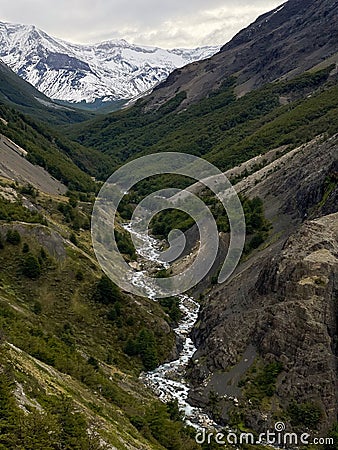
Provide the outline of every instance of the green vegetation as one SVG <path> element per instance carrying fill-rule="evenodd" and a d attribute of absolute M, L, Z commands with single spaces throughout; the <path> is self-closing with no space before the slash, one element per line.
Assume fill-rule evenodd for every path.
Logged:
<path fill-rule="evenodd" d="M 19 110 L 24 114 L 28 114 L 36 119 L 55 125 L 74 123 L 88 120 L 91 116 L 90 114 L 78 111 L 72 108 L 68 104 L 68 108 L 63 108 L 59 107 L 48 98 L 36 89 L 30 84 L 19 77 L 8 67 L 1 62 L 0 69 L 0 101 Z"/>
<path fill-rule="evenodd" d="M 2 365 L 2 374 L 0 382 L 0 449 L 15 450 L 19 448 L 24 448 L 28 450 L 56 450 L 61 448 L 75 450 L 98 450 L 108 448 L 108 445 L 102 443 L 99 436 L 100 425 L 92 421 L 83 410 L 79 411 L 79 406 L 74 404 L 70 397 L 65 395 L 60 396 L 39 394 L 39 402 L 26 413 L 19 408 L 13 393 L 15 386 L 13 374 L 8 366 Z M 189 437 L 189 432 L 182 427 L 182 420 L 175 407 L 171 404 L 165 405 L 158 403 L 145 407 L 139 415 L 130 417 L 131 424 L 155 446 L 150 448 L 157 448 L 161 445 L 168 449 L 176 450 L 185 449 L 192 450 L 198 448 Z"/>
<path fill-rule="evenodd" d="M 19 192 L 24 195 L 26 195 L 35 198 L 37 197 L 38 193 L 37 189 L 35 189 L 31 184 L 28 184 L 24 185 L 19 188 Z"/>
<path fill-rule="evenodd" d="M 179 151 L 205 157 L 223 170 L 233 167 L 254 156 L 285 144 L 294 146 L 305 142 L 322 133 L 331 135 L 337 131 L 337 122 L 333 119 L 337 114 L 338 104 L 337 85 L 326 84 L 331 67 L 314 73 L 306 73 L 292 80 L 269 84 L 238 99 L 235 98 L 233 79 L 227 80 L 219 90 L 200 102 L 177 113 L 177 108 L 186 94 L 180 93 L 157 111 L 152 110 L 145 112 L 145 100 L 140 100 L 134 107 L 94 121 L 89 124 L 80 124 L 70 130 L 70 135 L 83 145 L 93 147 L 104 153 L 112 155 L 121 162 L 141 155 L 164 151 Z M 288 105 L 280 105 L 280 96 L 288 99 Z"/>
<path fill-rule="evenodd" d="M 239 382 L 238 386 L 241 390 L 240 403 L 235 407 L 231 407 L 229 411 L 230 424 L 240 430 L 244 431 L 250 431 L 253 410 L 259 409 L 262 413 L 270 414 L 274 410 L 274 420 L 285 419 L 285 410 L 279 404 L 276 394 L 276 386 L 279 376 L 283 371 L 283 366 L 281 362 L 277 361 L 269 363 L 265 363 L 263 359 L 257 358 L 255 362 Z M 256 448 L 249 446 L 246 448 Z"/>
<path fill-rule="evenodd" d="M 28 254 L 27 253 L 29 252 L 29 245 L 26 243 L 24 243 L 22 249 L 22 253 Z"/>
<path fill-rule="evenodd" d="M 100 392 L 100 398 L 123 410 L 125 415 L 130 418 L 145 415 L 140 432 L 154 443 L 154 447 L 173 433 L 170 439 L 177 443 L 171 448 L 184 449 L 186 441 L 194 447 L 181 422 L 174 426 L 171 432 L 170 414 L 165 411 L 161 412 L 161 418 L 156 417 L 157 403 L 145 409 L 143 401 L 135 400 L 130 393 L 119 386 L 119 378 L 111 379 L 110 372 L 105 366 L 108 362 L 136 375 L 140 369 L 154 368 L 173 344 L 170 336 L 162 336 L 159 327 L 152 325 L 153 332 L 143 328 L 147 321 L 147 316 L 142 312 L 144 307 L 136 306 L 132 299 L 124 297 L 118 302 L 106 306 L 91 302 L 88 293 L 93 280 L 90 269 L 86 268 L 87 280 L 80 283 L 73 272 L 78 256 L 58 269 L 58 264 L 51 259 L 38 279 L 29 277 L 25 278 L 20 276 L 20 261 L 22 257 L 22 249 L 17 245 L 17 254 L 13 254 L 8 243 L 0 253 L 0 265 L 5 259 L 7 270 L 1 274 L 0 287 L 0 298 L 20 299 L 18 307 L 25 312 L 25 320 L 21 320 L 22 315 L 0 300 L 0 328 L 8 340 L 24 352 L 58 371 L 67 375 L 91 391 Z M 123 347 L 129 338 L 137 342 L 137 355 L 129 357 L 124 356 Z M 70 445 L 64 448 L 87 448 L 81 439 L 86 437 L 82 426 L 74 423 L 74 432 L 78 433 L 79 447 Z M 98 290 L 107 301 L 106 293 L 112 294 L 107 283 L 98 281 Z M 39 389 L 34 388 L 33 396 L 45 402 L 45 394 Z M 50 431 L 44 420 L 49 421 L 49 415 L 44 414 L 39 417 L 40 425 Z M 44 443 L 39 447 L 38 437 L 34 437 L 34 448 L 43 448 Z M 149 304 L 155 314 L 160 315 L 160 308 Z M 51 289 L 55 279 L 59 280 L 57 291 Z M 58 446 L 63 441 L 59 435 L 54 435 Z M 76 351 L 77 347 L 90 356 L 87 358 Z M 18 448 L 15 440 L 12 447 L 7 442 L 5 448 Z M 109 317 L 112 306 L 115 312 L 115 317 Z M 30 249 L 36 249 L 34 242 L 30 240 Z M 44 411 L 48 411 L 48 405 L 43 405 Z M 158 429 L 154 424 L 158 420 Z M 31 428 L 30 433 L 37 434 Z M 29 315 L 31 309 L 33 316 Z"/>
<path fill-rule="evenodd" d="M 151 330 L 142 329 L 136 338 L 137 339 L 129 339 L 126 345 L 125 350 L 126 354 L 130 356 L 136 356 L 136 355 L 140 357 L 143 365 L 146 370 L 152 370 L 157 367 L 159 362 L 157 352 L 155 336 Z"/>
<path fill-rule="evenodd" d="M 293 426 L 303 426 L 307 427 L 311 429 L 316 429 L 322 417 L 323 413 L 319 406 L 313 403 L 309 402 L 305 403 L 301 403 L 294 401 L 289 405 L 287 410 Z"/>
<path fill-rule="evenodd" d="M 8 124 L 0 123 L 0 132 L 16 143 L 27 151 L 28 155 L 27 159 L 34 164 L 40 165 L 44 168 L 53 176 L 65 184 L 72 190 L 88 192 L 95 192 L 97 188 L 90 175 L 94 176 L 98 176 L 103 173 L 110 174 L 112 165 L 112 160 L 101 153 L 93 149 L 89 149 L 68 140 L 57 131 L 52 131 L 44 124 L 34 121 L 33 119 L 5 106 L 0 103 L 0 116 L 8 122 Z"/>
<path fill-rule="evenodd" d="M 243 255 L 247 255 L 253 250 L 257 248 L 267 239 L 270 228 L 270 224 L 266 219 L 264 215 L 264 208 L 262 200 L 259 198 L 250 199 L 240 195 L 246 222 L 247 240 Z M 160 239 L 166 239 L 172 229 L 178 229 L 184 232 L 194 225 L 193 219 L 187 214 L 181 211 L 168 209 L 156 215 L 151 222 L 150 226 L 153 234 Z M 219 231 L 226 232 L 230 231 L 227 214 L 223 206 L 215 196 L 207 193 L 205 191 L 201 193 L 200 197 L 209 208 L 215 219 Z"/>
<path fill-rule="evenodd" d="M 21 201 L 16 201 L 12 202 L 3 198 L 4 197 L 0 196 L 0 220 L 9 221 L 21 221 L 31 223 L 40 223 L 45 225 L 47 224 L 46 220 L 43 215 L 36 211 L 31 211 L 25 207 L 23 205 Z"/>
<path fill-rule="evenodd" d="M 121 295 L 120 291 L 116 285 L 104 274 L 100 279 L 96 286 L 93 297 L 95 300 L 104 304 L 110 304 L 115 302 L 120 299 L 121 299 Z"/>
<path fill-rule="evenodd" d="M 91 112 L 93 113 L 96 112 L 100 114 L 107 114 L 116 111 L 120 110 L 129 100 L 119 100 L 103 101 L 100 99 L 95 99 L 95 101 L 91 103 L 84 101 L 78 103 L 74 103 L 60 100 L 54 100 L 54 102 L 60 105 L 77 110 Z M 76 121 L 79 122 L 81 121 Z"/>
<path fill-rule="evenodd" d="M 22 271 L 25 276 L 31 278 L 31 279 L 35 279 L 39 277 L 41 273 L 41 267 L 39 261 L 33 254 L 29 253 L 27 253 L 23 261 Z"/>
<path fill-rule="evenodd" d="M 244 255 L 249 254 L 252 250 L 256 249 L 267 239 L 271 225 L 266 219 L 264 213 L 264 206 L 262 200 L 258 197 L 251 199 L 246 198 L 242 199 L 243 208 L 245 216 L 246 224 L 246 229 L 247 233 L 246 244 L 244 250 Z"/>
<path fill-rule="evenodd" d="M 337 172 L 331 172 L 326 178 L 324 185 L 324 190 L 323 197 L 319 205 L 320 207 L 324 206 L 332 193 L 333 193 L 337 186 L 338 182 L 338 176 Z"/>
<path fill-rule="evenodd" d="M 272 397 L 274 394 L 278 375 L 283 371 L 283 365 L 279 362 L 274 362 L 264 365 L 257 363 L 249 370 L 245 378 L 240 382 L 240 387 L 243 387 L 243 392 L 246 398 L 251 400 L 251 404 L 260 405 L 265 397 Z"/>
<path fill-rule="evenodd" d="M 90 229 L 90 216 L 78 206 L 78 202 L 74 200 L 74 197 L 70 197 L 68 203 L 60 202 L 58 205 L 58 210 L 62 213 L 65 223 L 69 224 L 73 230 L 78 231 L 81 229 L 88 230 Z"/>
<path fill-rule="evenodd" d="M 21 237 L 18 231 L 16 230 L 9 229 L 7 232 L 6 237 L 6 242 L 13 245 L 17 245 L 20 244 L 21 240 Z"/>
<path fill-rule="evenodd" d="M 179 298 L 175 297 L 170 297 L 168 298 L 164 298 L 159 300 L 160 305 L 162 306 L 164 310 L 168 315 L 170 320 L 173 325 L 177 325 L 180 320 L 182 317 L 182 313 L 179 307 L 180 302 Z"/>
<path fill-rule="evenodd" d="M 182 318 L 178 298 L 161 299 L 158 303 L 125 294 L 101 272 L 95 261 L 89 234 L 93 195 L 100 186 L 92 177 L 102 181 L 120 164 L 138 156 L 163 151 L 180 151 L 203 157 L 225 170 L 271 149 L 284 145 L 293 147 L 323 133 L 327 136 L 337 133 L 338 86 L 328 79 L 330 68 L 314 73 L 307 73 L 292 80 L 269 84 L 240 98 L 234 95 L 234 78 L 226 80 L 218 91 L 196 104 L 180 111 L 180 105 L 187 95 L 182 91 L 157 110 L 146 111 L 146 100 L 140 100 L 135 107 L 68 129 L 68 139 L 61 130 L 53 131 L 35 119 L 50 118 L 51 125 L 84 119 L 83 114 L 41 108 L 18 86 L 17 92 L 5 77 L 1 93 L 0 115 L 9 125 L 0 121 L 0 132 L 28 151 L 28 160 L 40 165 L 68 186 L 68 202 L 61 197 L 54 199 L 37 192 L 32 186 L 12 186 L 17 192 L 16 200 L 11 202 L 0 197 L 0 426 L 0 449 L 99 449 L 99 436 L 119 449 L 122 441 L 117 433 L 119 428 L 126 443 L 123 448 L 196 449 L 192 431 L 183 424 L 177 403 L 161 404 L 139 384 L 138 376 L 142 370 L 152 370 L 172 353 L 175 338 L 167 324 L 174 325 Z M 236 424 L 243 423 L 250 407 L 270 411 L 279 375 L 284 370 L 280 362 L 265 364 L 260 359 L 247 373 L 241 384 L 245 406 L 236 407 Z M 270 232 L 260 198 L 249 199 L 242 197 L 248 232 L 245 255 L 261 246 Z M 148 193 L 163 187 L 167 180 L 176 187 L 186 187 L 192 180 L 169 176 L 161 176 L 141 183 L 125 197 L 119 209 L 121 219 L 129 219 L 136 204 Z M 193 225 L 191 217 L 176 210 L 157 214 L 152 223 L 153 234 L 165 238 L 172 229 L 188 230 Z M 323 414 L 316 404 L 291 402 L 285 413 L 294 426 L 318 427 Z M 225 211 L 217 200 L 206 190 L 200 195 L 215 217 L 220 231 L 230 231 Z M 115 232 L 118 248 L 129 260 L 135 258 L 135 250 L 128 235 L 119 227 Z M 336 186 L 336 173 L 326 179 L 322 203 L 326 202 Z M 211 392 L 208 404 L 215 415 L 220 414 L 218 397 Z M 26 195 L 36 208 L 26 209 L 19 195 Z M 9 108 L 8 104 L 19 105 L 21 111 L 33 113 L 34 119 Z"/>
<path fill-rule="evenodd" d="M 58 397 L 54 396 L 48 399 L 44 405 L 44 412 L 39 411 L 37 408 L 28 415 L 19 409 L 13 394 L 13 389 L 15 388 L 13 376 L 7 366 L 2 367 L 2 375 L 0 378 L 0 448 L 5 450 L 15 450 L 19 448 L 23 448 L 29 450 L 56 450 L 61 448 L 79 450 L 98 450 L 101 448 L 99 438 L 95 435 L 94 431 L 90 434 L 86 433 L 89 425 L 84 415 L 78 411 L 75 410 L 75 406 L 70 398 L 65 396 Z"/>
<path fill-rule="evenodd" d="M 330 445 L 328 444 L 324 446 L 324 449 L 327 450 L 337 450 L 338 448 L 338 425 L 337 422 L 330 432 L 328 436 L 329 438 L 333 438 L 334 442 L 334 443 Z"/>
<path fill-rule="evenodd" d="M 153 219 L 150 225 L 151 229 L 153 235 L 160 239 L 167 238 L 171 230 L 178 229 L 184 232 L 193 226 L 194 222 L 192 218 L 186 213 L 175 209 L 168 209 L 156 215 Z"/>
<path fill-rule="evenodd" d="M 89 230 L 81 228 L 75 236 L 81 249 L 69 245 L 67 238 L 73 233 L 74 213 L 85 216 L 92 206 L 71 195 L 68 202 L 41 194 L 34 196 L 30 190 L 31 202 L 48 219 L 49 227 L 36 223 L 29 223 L 30 216 L 21 217 L 20 225 L 14 220 L 18 216 L 7 214 L 13 207 L 11 203 L 3 202 L 3 209 L 8 219 L 0 221 L 0 267 L 0 349 L 4 357 L 0 361 L 0 424 L 1 430 L 0 448 L 12 449 L 16 448 L 49 449 L 65 448 L 98 449 L 99 436 L 119 448 L 127 448 L 132 443 L 137 448 L 163 449 L 162 444 L 176 450 L 198 449 L 178 414 L 174 414 L 174 408 L 160 404 L 138 381 L 140 371 L 154 368 L 168 357 L 176 340 L 165 324 L 169 317 L 159 304 L 143 298 L 136 299 L 121 292 L 100 270 L 93 259 L 89 241 Z M 24 390 L 25 413 L 17 406 L 23 402 L 13 395 L 17 388 L 17 382 Z M 8 384 L 2 392 L 2 383 L 8 360 L 13 362 Z M 127 444 L 123 446 L 116 434 L 118 428 Z M 127 343 L 134 343 L 134 350 L 126 354 Z M 174 301 L 169 309 L 174 316 Z M 26 188 L 13 186 L 18 192 Z M 25 213 L 30 211 L 22 206 Z M 2 413 L 1 407 L 8 408 Z M 93 433 L 87 434 L 88 427 Z"/>
<path fill-rule="evenodd" d="M 136 255 L 134 246 L 130 237 L 126 232 L 122 231 L 115 230 L 115 234 L 116 242 L 120 252 L 125 255 L 129 256 L 130 259 L 134 260 L 136 259 Z"/>
<path fill-rule="evenodd" d="M 71 242 L 75 245 L 77 246 L 78 245 L 78 241 L 76 236 L 75 233 L 71 233 L 69 238 L 70 242 Z"/>
<path fill-rule="evenodd" d="M 184 430 L 186 431 L 182 433 L 181 417 L 176 415 L 176 408 L 173 413 L 173 406 L 169 403 L 168 405 L 160 404 L 145 411 L 143 415 L 131 417 L 132 424 L 140 431 L 145 434 L 153 436 L 165 449 L 174 450 L 184 449 L 185 450 L 191 450 L 199 448 L 193 441 L 194 431 Z"/>

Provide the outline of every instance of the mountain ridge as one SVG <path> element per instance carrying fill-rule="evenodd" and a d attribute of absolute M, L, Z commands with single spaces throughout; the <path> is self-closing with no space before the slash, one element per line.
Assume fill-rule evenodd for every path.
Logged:
<path fill-rule="evenodd" d="M 29 83 L 21 78 L 16 74 L 4 63 L 0 59 L 0 102 L 17 109 L 23 113 L 28 114 L 37 119 L 52 124 L 68 123 L 79 122 L 87 120 L 92 116 L 89 112 L 85 113 L 69 106 L 62 106 L 53 101 L 46 96 Z"/>
<path fill-rule="evenodd" d="M 100 99 L 104 101 L 128 100 L 147 91 L 166 78 L 174 69 L 196 60 L 206 58 L 217 52 L 221 46 L 207 47 L 202 47 L 195 49 L 180 49 L 166 50 L 155 47 L 142 46 L 130 44 L 125 40 L 109 40 L 90 45 L 74 44 L 51 36 L 34 26 L 30 26 L 0 22 L 0 58 L 20 76 L 33 85 L 40 91 L 52 99 L 78 103 L 83 101 L 90 103 Z"/>
<path fill-rule="evenodd" d="M 254 22 L 235 36 L 231 41 L 224 45 L 218 53 L 208 60 L 193 63 L 171 73 L 165 81 L 155 88 L 152 94 L 148 98 L 147 109 L 156 109 L 172 98 L 179 92 L 185 91 L 187 97 L 180 106 L 181 109 L 218 90 L 227 79 L 232 76 L 236 77 L 236 93 L 240 96 L 267 83 L 286 78 L 290 79 L 330 59 L 330 63 L 338 61 L 338 55 L 336 45 L 338 37 L 338 2 L 334 0 L 308 0 L 304 2 L 297 0 L 290 0 L 271 11 L 262 15 Z"/>

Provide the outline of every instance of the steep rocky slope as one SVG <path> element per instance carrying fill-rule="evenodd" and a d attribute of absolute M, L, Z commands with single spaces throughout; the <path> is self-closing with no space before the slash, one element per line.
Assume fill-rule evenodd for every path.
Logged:
<path fill-rule="evenodd" d="M 181 107 L 198 100 L 217 90 L 225 79 L 232 75 L 237 76 L 237 94 L 241 95 L 268 82 L 283 78 L 291 78 L 325 61 L 329 64 L 337 62 L 338 12 L 338 4 L 336 0 L 290 0 L 280 7 L 260 17 L 251 25 L 239 33 L 214 56 L 207 60 L 193 63 L 172 73 L 165 82 L 158 86 L 149 98 L 148 108 L 157 108 L 181 91 L 186 91 L 187 99 L 182 103 Z"/>
<path fill-rule="evenodd" d="M 233 277 L 223 285 L 213 288 L 204 299 L 201 314 L 194 335 L 198 348 L 189 372 L 195 388 L 192 398 L 199 404 L 203 404 L 220 419 L 234 423 L 244 422 L 247 426 L 262 432 L 272 427 L 277 419 L 282 419 L 295 429 L 299 426 L 326 431 L 337 421 L 337 325 L 338 267 L 338 199 L 337 174 L 338 136 L 327 140 L 317 139 L 284 157 L 240 182 L 236 189 L 251 197 L 258 196 L 263 199 L 266 215 L 273 225 L 270 237 L 257 251 L 242 261 Z M 294 404 L 320 414 L 317 423 L 307 422 L 303 410 L 303 423 L 297 423 Z M 277 369 L 272 374 L 268 371 L 273 367 Z M 269 379 L 270 385 L 264 384 L 264 379 Z M 229 399 L 238 398 L 239 403 Z"/>
<path fill-rule="evenodd" d="M 27 185 L 0 178 L 0 432 L 0 446 L 8 450 L 31 448 L 35 450 L 55 450 L 61 448 L 76 450 L 152 450 L 168 449 L 167 442 L 174 440 L 176 449 L 197 449 L 178 416 L 172 420 L 173 412 L 155 398 L 137 378 L 145 363 L 148 368 L 171 357 L 175 350 L 175 341 L 168 316 L 159 304 L 148 299 L 132 297 L 124 294 L 104 277 L 91 249 L 89 226 L 91 204 L 37 190 Z M 132 355 L 127 354 L 126 346 L 140 339 L 147 362 L 143 360 L 137 347 Z"/>

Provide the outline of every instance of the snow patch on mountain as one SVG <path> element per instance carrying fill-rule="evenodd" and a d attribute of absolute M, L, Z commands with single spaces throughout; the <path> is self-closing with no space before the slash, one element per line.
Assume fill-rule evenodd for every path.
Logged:
<path fill-rule="evenodd" d="M 33 26 L 0 22 L 0 58 L 16 73 L 50 98 L 76 103 L 84 101 L 90 103 L 98 99 L 105 101 L 129 99 L 139 96 L 167 78 L 174 69 L 182 67 L 192 62 L 208 58 L 220 50 L 219 46 L 190 49 L 179 49 L 167 50 L 159 48 L 133 45 L 124 40 L 111 40 L 92 45 L 79 45 L 67 42 L 53 37 Z"/>

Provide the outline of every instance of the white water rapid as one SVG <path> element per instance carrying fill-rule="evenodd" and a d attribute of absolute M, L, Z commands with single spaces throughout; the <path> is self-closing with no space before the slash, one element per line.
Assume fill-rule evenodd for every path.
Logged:
<path fill-rule="evenodd" d="M 187 295 L 179 295 L 182 318 L 174 331 L 179 338 L 183 343 L 183 347 L 177 360 L 163 364 L 153 371 L 141 374 L 141 380 L 156 393 L 163 402 L 167 402 L 173 400 L 177 400 L 180 409 L 184 415 L 186 423 L 197 429 L 208 427 L 217 426 L 201 409 L 191 406 L 188 401 L 189 386 L 185 379 L 185 373 L 189 362 L 196 350 L 196 348 L 189 336 L 197 320 L 200 306 L 195 300 Z M 152 265 L 160 269 L 169 267 L 159 260 L 160 254 L 160 245 L 158 241 L 150 236 L 137 233 L 133 230 L 129 223 L 123 227 L 139 242 L 138 251 L 141 267 Z M 150 286 L 146 286 L 143 280 L 143 274 L 147 274 L 147 270 L 136 271 L 131 282 L 136 286 L 145 286 L 147 294 L 150 299 L 156 301 L 154 292 Z"/>

